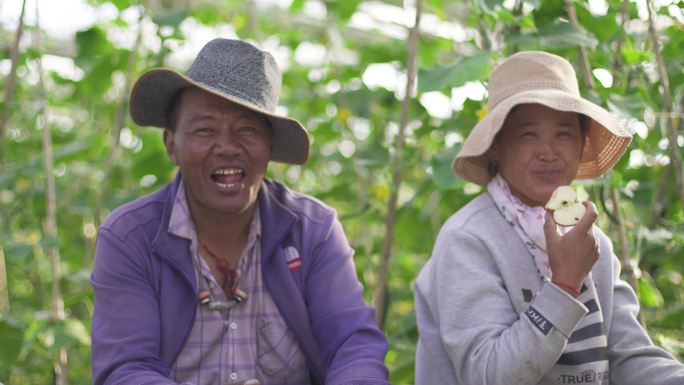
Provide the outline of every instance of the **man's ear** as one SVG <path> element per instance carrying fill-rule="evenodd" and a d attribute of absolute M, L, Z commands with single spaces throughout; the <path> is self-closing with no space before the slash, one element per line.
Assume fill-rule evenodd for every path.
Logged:
<path fill-rule="evenodd" d="M 163 138 L 166 150 L 170 160 L 175 164 L 173 165 L 178 165 L 177 158 L 175 152 L 175 148 L 173 140 L 174 138 L 174 133 L 168 129 L 164 129 Z"/>

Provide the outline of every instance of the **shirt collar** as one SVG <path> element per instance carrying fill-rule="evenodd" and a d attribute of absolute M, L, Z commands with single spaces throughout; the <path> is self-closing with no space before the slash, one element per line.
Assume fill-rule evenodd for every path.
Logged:
<path fill-rule="evenodd" d="M 168 232 L 173 235 L 191 240 L 197 237 L 195 227 L 191 217 L 183 182 L 181 178 L 174 200 L 168 227 Z M 253 217 L 250 223 L 249 233 L 247 243 L 248 246 L 254 241 L 261 238 L 261 222 L 259 205 L 255 203 L 255 208 Z"/>

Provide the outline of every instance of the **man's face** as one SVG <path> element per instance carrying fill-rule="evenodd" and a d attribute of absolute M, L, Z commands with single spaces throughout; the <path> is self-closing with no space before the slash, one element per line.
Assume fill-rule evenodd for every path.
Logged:
<path fill-rule="evenodd" d="M 575 177 L 579 164 L 584 140 L 580 129 L 579 118 L 576 113 L 558 111 L 539 104 L 524 104 L 518 106 L 509 113 L 503 127 L 488 152 L 490 159 L 498 161 L 498 172 L 507 181 L 512 193 L 528 206 L 544 206 L 557 186 L 569 184 Z"/>
<path fill-rule="evenodd" d="M 271 130 L 264 116 L 198 88 L 184 89 L 178 105 L 175 131 L 164 130 L 164 140 L 168 155 L 181 172 L 189 206 L 195 220 L 200 216 L 228 215 L 232 216 L 251 215 L 257 195 L 265 174 L 271 150 Z"/>

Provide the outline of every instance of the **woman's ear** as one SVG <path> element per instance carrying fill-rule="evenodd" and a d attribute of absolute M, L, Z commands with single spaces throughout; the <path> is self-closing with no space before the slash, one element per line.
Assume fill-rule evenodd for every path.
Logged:
<path fill-rule="evenodd" d="M 485 153 L 485 155 L 490 162 L 493 161 L 499 161 L 498 142 L 497 138 L 495 138 L 489 148 Z"/>
<path fill-rule="evenodd" d="M 489 149 L 484 153 L 487 159 L 487 172 L 490 177 L 494 177 L 498 173 L 499 161 L 498 142 L 495 138 Z"/>

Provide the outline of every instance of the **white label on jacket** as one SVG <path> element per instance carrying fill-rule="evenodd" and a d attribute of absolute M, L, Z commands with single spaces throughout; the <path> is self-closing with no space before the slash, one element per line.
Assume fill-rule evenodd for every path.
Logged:
<path fill-rule="evenodd" d="M 286 257 L 287 265 L 290 270 L 296 270 L 300 268 L 302 263 L 301 258 L 296 248 L 292 246 L 288 246 L 283 251 Z"/>

